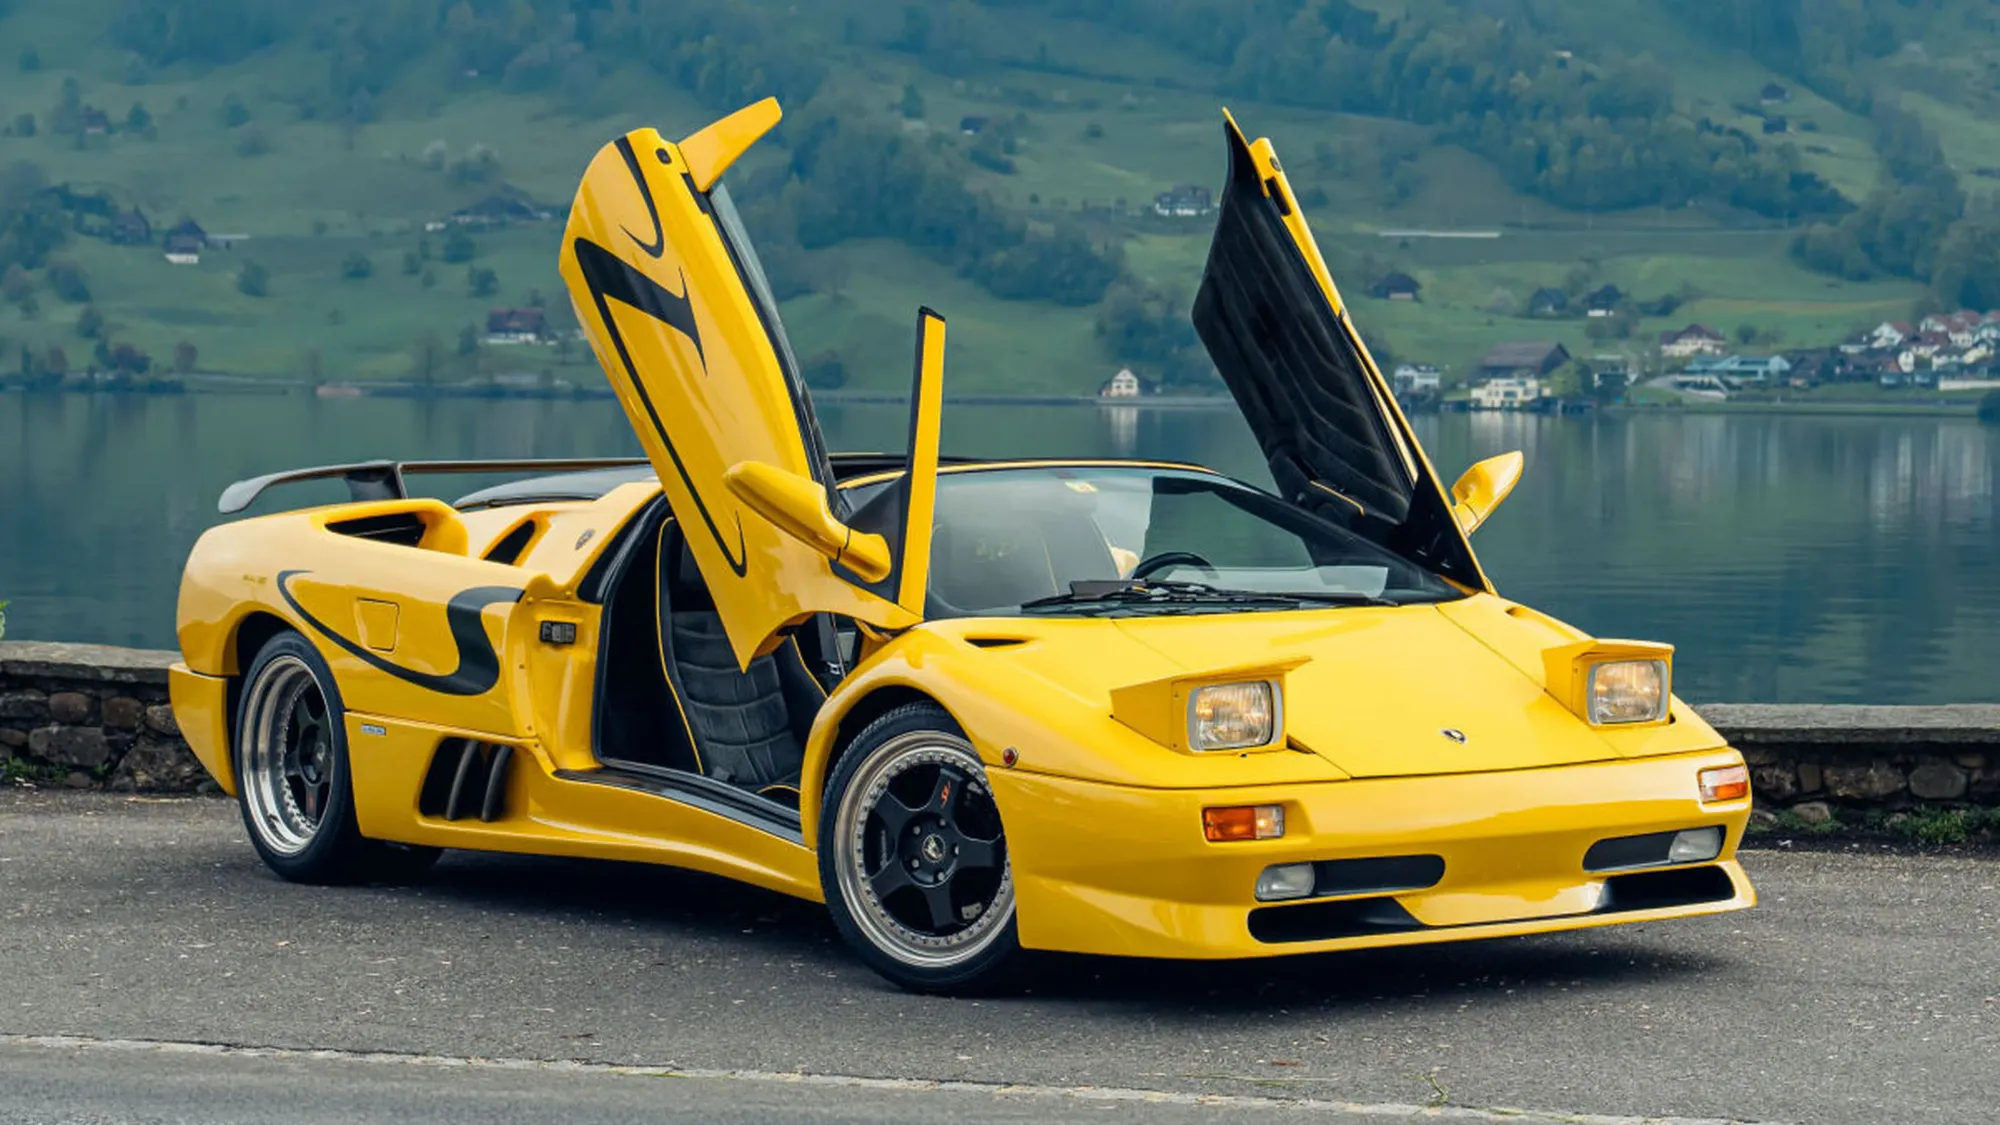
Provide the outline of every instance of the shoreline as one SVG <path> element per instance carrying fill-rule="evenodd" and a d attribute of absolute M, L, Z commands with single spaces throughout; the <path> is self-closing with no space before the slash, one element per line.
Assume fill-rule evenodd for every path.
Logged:
<path fill-rule="evenodd" d="M 493 383 L 426 385 L 399 381 L 310 385 L 293 379 L 196 372 L 148 384 L 123 384 L 73 380 L 51 387 L 0 386 L 0 394 L 39 397 L 77 395 L 128 398 L 154 398 L 206 395 L 253 397 L 300 396 L 325 400 L 372 398 L 443 400 L 616 401 L 610 386 L 587 386 L 561 382 L 548 386 L 518 386 Z M 1861 417 L 1976 417 L 1978 399 L 1930 401 L 1689 401 L 1670 403 L 1610 403 L 1576 414 L 1519 410 L 1405 410 L 1412 417 L 1444 413 L 1587 419 L 1601 414 L 1620 417 L 1697 414 L 1833 415 Z M 946 396 L 951 405 L 1094 407 L 1109 409 L 1178 410 L 1235 409 L 1228 395 L 1160 395 L 1131 399 L 1106 399 L 1093 395 L 1029 394 L 970 392 Z M 815 402 L 826 404 L 900 405 L 909 403 L 909 394 L 897 391 L 821 390 L 811 393 Z"/>

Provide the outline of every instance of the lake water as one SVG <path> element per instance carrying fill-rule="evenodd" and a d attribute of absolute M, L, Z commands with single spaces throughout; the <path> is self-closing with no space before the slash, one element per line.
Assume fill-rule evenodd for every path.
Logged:
<path fill-rule="evenodd" d="M 1751 415 L 1638 416 L 1579 420 L 1475 413 L 1421 418 L 1417 428 L 1447 479 L 1476 459 L 1513 448 L 1527 453 L 1526 478 L 1475 543 L 1498 590 L 1600 636 L 1657 639 L 1678 645 L 1677 690 L 1692 701 L 2000 702 L 2000 432 L 1965 420 Z M 0 394 L 0 600 L 9 600 L 8 637 L 171 647 L 178 569 L 197 534 L 219 519 L 214 500 L 228 482 L 274 469 L 370 458 L 544 457 L 636 454 L 636 443 L 612 402 L 321 400 L 296 396 L 83 397 Z M 962 405 L 946 409 L 946 452 L 991 455 L 1132 455 L 1198 461 L 1262 484 L 1265 474 L 1249 433 L 1232 410 Z M 834 449 L 901 448 L 908 419 L 905 406 L 826 403 L 819 410 Z M 343 496 L 336 484 L 285 489 L 256 510 Z"/>

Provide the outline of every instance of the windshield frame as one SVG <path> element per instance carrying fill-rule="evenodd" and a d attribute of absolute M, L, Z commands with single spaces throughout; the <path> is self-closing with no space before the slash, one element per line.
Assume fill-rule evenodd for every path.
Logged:
<path fill-rule="evenodd" d="M 1464 599 L 1471 591 L 1433 568 L 1256 485 L 1203 466 L 1184 462 L 1078 458 L 985 461 L 940 467 L 938 486 L 941 499 L 951 477 L 1003 472 L 1079 470 L 1125 472 L 1144 477 L 1176 477 L 1211 486 L 1211 494 L 1250 517 L 1301 537 L 1311 534 L 1346 542 L 1412 568 L 1438 586 L 1422 596 L 1391 601 L 1369 598 L 1348 601 L 1310 591 L 1217 590 L 1213 601 L 1186 597 L 1113 603 L 1107 600 L 1080 599 L 1072 605 L 1005 606 L 941 613 L 939 599 L 927 595 L 924 618 L 931 620 L 1116 617 L 1209 614 L 1336 611 L 1366 605 L 1427 605 Z M 852 511 L 865 512 L 873 498 L 903 478 L 904 469 L 865 474 L 841 482 L 839 487 Z"/>

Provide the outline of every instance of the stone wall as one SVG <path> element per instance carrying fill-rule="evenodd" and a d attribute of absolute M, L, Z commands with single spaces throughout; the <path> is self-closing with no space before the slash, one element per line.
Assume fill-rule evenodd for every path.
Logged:
<path fill-rule="evenodd" d="M 1917 809 L 1978 807 L 2000 810 L 2000 705 L 1921 706 L 1701 705 L 1700 712 L 1746 754 L 1759 804 L 1771 813 L 1790 812 L 1812 824 L 1848 811 L 1876 813 Z M 179 736 L 167 700 L 167 668 L 177 657 L 171 652 L 35 642 L 0 642 L 0 776 L 36 783 L 132 791 L 185 792 L 203 787 L 207 777 Z"/>
<path fill-rule="evenodd" d="M 167 667 L 178 657 L 175 653 L 98 646 L 29 642 L 0 642 L 0 780 L 125 791 L 185 792 L 197 789 L 207 776 L 181 738 L 168 703 Z"/>
<path fill-rule="evenodd" d="M 1901 812 L 1941 808 L 2000 809 L 2000 705 L 1879 706 L 1718 704 L 1699 707 L 1701 715 L 1731 739 L 1751 766 L 1754 792 L 1762 809 L 1792 813 L 1808 824 L 1821 824 L 1847 813 Z"/>

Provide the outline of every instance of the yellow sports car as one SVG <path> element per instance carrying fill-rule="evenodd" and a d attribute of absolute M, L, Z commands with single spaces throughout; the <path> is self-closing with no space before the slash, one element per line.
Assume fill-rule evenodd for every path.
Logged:
<path fill-rule="evenodd" d="M 1744 760 L 1672 694 L 1670 646 L 1596 639 L 1495 594 L 1467 540 L 1519 478 L 1520 454 L 1492 458 L 1444 489 L 1353 327 L 1271 146 L 1227 124 L 1228 181 L 1193 316 L 1200 334 L 1268 459 L 1274 492 L 1191 465 L 1081 460 L 940 462 L 943 319 L 919 312 L 907 452 L 828 454 L 758 260 L 720 178 L 780 114 L 767 100 L 674 143 L 640 129 L 603 148 L 586 170 L 563 237 L 560 266 L 583 326 L 648 456 L 623 463 L 368 463 L 280 473 L 231 486 L 224 512 L 292 479 L 345 477 L 353 502 L 241 520 L 208 531 L 191 552 L 180 595 L 172 700 L 183 732 L 223 789 L 239 798 L 250 841 L 280 876 L 323 883 L 412 873 L 447 847 L 631 860 L 695 868 L 825 904 L 864 961 L 901 986 L 938 992 L 991 987 L 1031 949 L 1179 958 L 1233 958 L 1514 935 L 1736 910 L 1755 901 L 1734 854 L 1751 807 Z M 407 495 L 405 475 L 502 469 L 543 472 L 448 502 Z"/>

